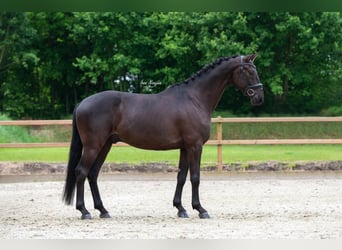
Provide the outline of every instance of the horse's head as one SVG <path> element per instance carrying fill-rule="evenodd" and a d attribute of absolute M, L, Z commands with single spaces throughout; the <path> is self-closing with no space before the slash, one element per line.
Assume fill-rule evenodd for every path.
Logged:
<path fill-rule="evenodd" d="M 232 80 L 233 80 L 233 85 L 240 90 L 241 90 L 244 95 L 249 97 L 252 105 L 255 106 L 263 104 L 264 100 L 264 95 L 263 86 L 260 82 L 258 74 L 255 66 L 253 62 L 257 55 L 253 53 L 252 55 L 242 56 L 236 58 L 238 65 L 234 69 Z"/>

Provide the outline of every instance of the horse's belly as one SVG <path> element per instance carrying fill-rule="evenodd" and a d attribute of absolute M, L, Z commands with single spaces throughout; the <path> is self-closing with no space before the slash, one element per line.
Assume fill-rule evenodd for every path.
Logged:
<path fill-rule="evenodd" d="M 164 150 L 175 149 L 180 148 L 182 144 L 182 139 L 167 137 L 168 136 L 157 138 L 153 136 L 149 137 L 150 136 L 139 135 L 133 136 L 135 135 L 130 135 L 132 136 L 122 138 L 120 137 L 121 141 L 122 141 L 132 146 L 143 149 L 156 150 Z"/>
<path fill-rule="evenodd" d="M 177 144 L 167 144 L 169 145 L 163 144 L 150 144 L 152 143 L 147 144 L 143 144 L 137 143 L 138 144 L 126 142 L 130 145 L 137 148 L 149 150 L 168 150 L 177 149 L 181 148 L 181 145 L 176 143 Z"/>
<path fill-rule="evenodd" d="M 153 123 L 147 125 L 142 123 L 137 122 L 132 124 L 124 126 L 120 126 L 116 132 L 121 141 L 138 148 L 156 150 L 160 150 L 175 149 L 180 147 L 182 143 L 182 138 L 178 130 L 173 126 L 168 125 L 164 124 L 164 125 Z"/>

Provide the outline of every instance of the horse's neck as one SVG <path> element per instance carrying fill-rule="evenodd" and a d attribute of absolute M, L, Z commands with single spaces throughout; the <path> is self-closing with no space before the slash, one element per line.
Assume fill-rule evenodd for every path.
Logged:
<path fill-rule="evenodd" d="M 208 112 L 212 113 L 216 107 L 222 96 L 232 76 L 231 74 L 233 67 L 228 67 L 225 65 L 220 65 L 211 71 L 199 78 L 193 84 L 194 89 L 196 89 L 195 93 L 198 100 L 208 111 Z"/>

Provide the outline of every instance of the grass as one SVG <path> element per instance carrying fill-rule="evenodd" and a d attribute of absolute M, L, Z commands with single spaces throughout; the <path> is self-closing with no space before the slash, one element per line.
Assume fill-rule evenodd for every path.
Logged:
<path fill-rule="evenodd" d="M 223 131 L 223 139 L 297 139 L 331 139 L 342 138 L 342 128 L 341 123 L 337 122 L 274 122 L 272 123 L 224 123 L 222 127 Z M 222 117 L 235 117 L 230 111 L 215 111 L 212 116 L 213 117 L 221 116 Z M 211 133 L 211 139 L 215 139 L 216 133 L 216 124 L 212 124 Z M 289 117 L 292 115 L 279 115 Z"/>
<path fill-rule="evenodd" d="M 0 126 L 0 143 L 3 142 L 37 142 L 40 140 L 39 139 L 29 134 L 27 128 L 18 126 Z M 0 120 L 9 120 L 8 116 L 2 115 L 0 112 Z"/>
<path fill-rule="evenodd" d="M 337 122 L 326 122 L 322 123 L 308 122 L 296 122 L 291 123 L 287 122 L 279 123 L 273 122 L 275 123 L 224 123 L 222 127 L 223 131 L 223 135 L 222 135 L 224 139 L 268 139 L 303 139 L 307 138 L 316 139 L 327 139 L 342 138 L 342 128 L 341 123 Z M 216 124 L 212 124 L 211 139 L 215 139 L 216 133 Z"/>
<path fill-rule="evenodd" d="M 289 162 L 304 161 L 333 160 L 342 160 L 342 145 L 240 145 L 228 145 L 223 147 L 223 163 L 259 161 L 268 161 L 272 160 Z M 135 164 L 153 162 L 166 162 L 177 165 L 179 156 L 179 150 L 161 151 L 153 151 L 143 150 L 131 147 L 117 147 L 112 149 L 107 158 L 106 162 L 125 163 Z M 21 149 L 9 148 L 0 148 L 0 161 L 23 162 L 67 162 L 68 158 L 68 148 L 25 148 Z M 204 147 L 202 158 L 202 165 L 216 164 L 217 150 L 216 146 L 208 146 Z"/>

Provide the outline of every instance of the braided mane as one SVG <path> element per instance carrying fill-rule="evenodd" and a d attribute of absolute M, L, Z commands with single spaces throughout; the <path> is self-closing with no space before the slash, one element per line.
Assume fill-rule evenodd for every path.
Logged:
<path fill-rule="evenodd" d="M 185 80 L 182 82 L 171 85 L 168 87 L 173 87 L 178 86 L 182 84 L 187 84 L 192 81 L 201 76 L 205 73 L 207 73 L 211 70 L 215 68 L 223 62 L 227 61 L 233 58 L 235 58 L 238 56 L 236 55 L 228 57 L 223 57 L 219 58 L 213 62 L 207 65 L 198 71 L 190 77 Z"/>

